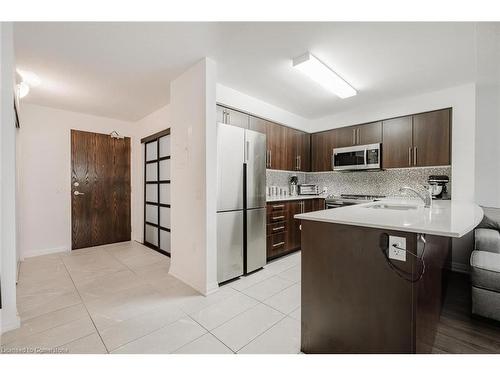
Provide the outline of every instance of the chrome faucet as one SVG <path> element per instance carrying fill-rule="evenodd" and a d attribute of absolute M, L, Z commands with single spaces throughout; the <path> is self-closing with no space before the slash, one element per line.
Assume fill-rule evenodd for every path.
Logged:
<path fill-rule="evenodd" d="M 425 189 L 427 194 L 425 195 L 423 195 L 413 188 L 406 186 L 404 186 L 399 189 L 400 192 L 406 191 L 404 190 L 409 190 L 413 192 L 424 202 L 424 206 L 429 209 L 432 205 L 432 196 L 431 192 L 427 189 Z"/>

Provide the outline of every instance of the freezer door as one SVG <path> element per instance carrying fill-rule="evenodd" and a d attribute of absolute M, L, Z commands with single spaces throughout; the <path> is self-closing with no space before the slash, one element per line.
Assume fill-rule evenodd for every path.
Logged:
<path fill-rule="evenodd" d="M 235 278 L 243 274 L 243 211 L 230 211 L 226 212 L 217 213 L 217 260 L 218 266 L 217 277 L 219 283 Z"/>
<path fill-rule="evenodd" d="M 239 210 L 243 209 L 243 169 L 244 159 L 245 129 L 234 126 L 218 123 L 217 126 L 217 211 Z"/>
<path fill-rule="evenodd" d="M 247 210 L 247 232 L 246 261 L 246 265 L 245 274 L 256 270 L 262 267 L 266 264 L 266 208 L 255 209 Z"/>
<path fill-rule="evenodd" d="M 266 203 L 266 135 L 264 134 L 249 130 L 245 130 L 245 161 L 247 165 L 246 169 L 247 179 L 247 207 L 248 209 L 265 207 Z"/>

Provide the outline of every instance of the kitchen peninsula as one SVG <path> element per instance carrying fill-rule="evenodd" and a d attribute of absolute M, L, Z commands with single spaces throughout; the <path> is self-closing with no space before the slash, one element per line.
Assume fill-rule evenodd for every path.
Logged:
<path fill-rule="evenodd" d="M 440 314 L 442 294 L 442 270 L 450 253 L 451 238 L 459 238 L 472 230 L 483 218 L 482 210 L 477 204 L 452 201 L 434 201 L 432 207 L 426 208 L 420 201 L 385 199 L 381 201 L 296 215 L 302 221 L 302 271 L 301 350 L 306 353 L 427 353 L 431 351 Z"/>

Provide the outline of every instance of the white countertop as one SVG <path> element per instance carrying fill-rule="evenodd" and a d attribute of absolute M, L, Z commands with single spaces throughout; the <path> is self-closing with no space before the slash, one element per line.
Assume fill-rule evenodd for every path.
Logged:
<path fill-rule="evenodd" d="M 431 208 L 425 208 L 422 201 L 410 199 L 399 199 L 387 198 L 380 201 L 295 215 L 296 219 L 343 224 L 366 227 L 396 230 L 407 232 L 423 233 L 451 237 L 461 237 L 476 227 L 483 218 L 483 210 L 476 204 L 468 202 L 462 202 L 451 200 L 434 200 Z M 381 202 L 391 204 L 417 205 L 417 209 L 406 210 L 384 209 L 377 209 L 369 207 Z"/>
<path fill-rule="evenodd" d="M 266 198 L 266 202 L 268 203 L 272 202 L 289 201 L 297 200 L 318 199 L 325 199 L 327 195 L 304 195 L 292 196 L 288 195 L 286 196 L 267 196 Z"/>

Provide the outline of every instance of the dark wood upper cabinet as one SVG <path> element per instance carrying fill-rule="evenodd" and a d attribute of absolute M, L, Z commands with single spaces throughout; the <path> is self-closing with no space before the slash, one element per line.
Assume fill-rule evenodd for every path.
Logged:
<path fill-rule="evenodd" d="M 248 129 L 249 127 L 249 118 L 250 116 L 244 113 L 237 111 L 229 109 L 226 109 L 226 123 L 232 125 L 243 128 Z"/>
<path fill-rule="evenodd" d="M 300 147 L 299 160 L 299 171 L 311 171 L 311 134 L 304 132 L 300 132 L 299 149 Z"/>
<path fill-rule="evenodd" d="M 217 105 L 216 108 L 216 114 L 217 122 L 219 122 L 232 125 L 243 128 L 248 129 L 249 127 L 250 115 L 234 110 L 230 109 Z"/>
<path fill-rule="evenodd" d="M 310 134 L 305 132 L 290 128 L 287 128 L 286 146 L 287 152 L 286 170 L 295 171 L 310 171 Z"/>
<path fill-rule="evenodd" d="M 337 134 L 336 130 L 327 131 L 318 133 L 313 133 L 311 136 L 311 169 L 313 172 L 326 171 L 332 171 L 332 165 L 331 161 L 333 150 L 336 146 L 336 138 Z"/>
<path fill-rule="evenodd" d="M 383 133 L 382 160 L 383 168 L 395 168 L 408 167 L 412 166 L 413 143 L 412 142 L 412 116 L 406 116 L 389 120 L 383 121 Z"/>
<path fill-rule="evenodd" d="M 287 170 L 291 162 L 287 161 L 288 154 L 287 151 L 287 128 L 278 124 L 270 123 L 267 132 L 268 156 L 268 167 L 266 168 L 272 169 Z"/>
<path fill-rule="evenodd" d="M 382 122 L 377 122 L 361 125 L 356 127 L 357 135 L 357 140 L 356 144 L 361 145 L 378 143 L 382 143 Z"/>
<path fill-rule="evenodd" d="M 356 138 L 357 140 L 356 133 L 356 127 L 353 127 L 349 126 L 351 127 L 346 127 L 338 128 L 333 130 L 335 133 L 335 139 L 334 148 L 348 147 L 351 146 L 356 145 Z"/>
<path fill-rule="evenodd" d="M 270 125 L 271 124 L 267 121 L 258 117 L 250 116 L 249 123 L 249 129 L 255 131 L 266 134 Z"/>
<path fill-rule="evenodd" d="M 382 122 L 374 122 L 374 123 L 345 127 L 335 129 L 336 135 L 335 148 L 355 146 L 356 145 L 361 145 L 377 143 L 382 143 Z"/>
<path fill-rule="evenodd" d="M 419 114 L 413 116 L 413 162 L 415 166 L 431 166 L 450 165 L 450 153 L 451 149 L 450 144 L 450 109 L 441 110 Z"/>

